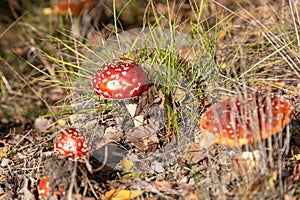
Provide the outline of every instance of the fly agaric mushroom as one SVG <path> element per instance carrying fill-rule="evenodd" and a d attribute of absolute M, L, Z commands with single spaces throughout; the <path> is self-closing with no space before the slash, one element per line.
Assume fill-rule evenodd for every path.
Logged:
<path fill-rule="evenodd" d="M 179 55 L 184 62 L 191 62 L 195 61 L 196 56 L 200 53 L 201 50 L 199 46 L 197 45 L 192 46 L 188 46 L 184 45 L 185 46 L 182 46 L 179 52 Z"/>
<path fill-rule="evenodd" d="M 241 146 L 246 144 L 249 142 L 253 142 L 268 138 L 269 136 L 279 132 L 290 122 L 293 112 L 293 108 L 291 104 L 288 100 L 281 96 L 273 94 L 268 95 L 262 94 L 263 95 L 255 94 L 248 94 L 247 97 L 241 96 L 232 97 L 224 101 L 218 103 L 210 107 L 200 118 L 200 125 L 201 137 L 199 143 L 200 147 L 206 148 L 215 143 L 232 146 Z"/>
<path fill-rule="evenodd" d="M 62 155 L 66 157 L 70 156 L 71 160 L 75 160 L 84 156 L 85 156 L 88 151 L 88 142 L 84 134 L 78 131 L 74 128 L 70 128 L 61 132 L 61 134 L 57 139 L 54 146 L 54 154 L 57 155 Z"/>
<path fill-rule="evenodd" d="M 61 2 L 54 7 L 54 12 L 58 14 L 65 15 L 65 16 L 70 14 L 74 16 L 78 16 L 82 13 L 84 9 L 90 9 L 96 6 L 98 2 L 94 0 L 88 0 L 74 1 L 72 2 L 68 0 L 69 1 L 65 1 Z"/>
<path fill-rule="evenodd" d="M 146 90 L 147 86 L 147 81 L 146 74 L 139 64 L 132 60 L 127 58 L 118 58 L 111 61 L 105 63 L 96 73 L 93 79 L 92 84 L 95 93 L 101 96 L 106 99 L 117 100 L 124 100 L 126 108 L 133 119 L 136 127 L 140 126 L 143 122 L 143 116 L 135 116 L 135 112 L 137 107 L 137 103 L 134 99 L 139 96 L 142 92 Z"/>
<path fill-rule="evenodd" d="M 40 182 L 38 188 L 39 199 L 44 199 L 48 196 L 51 189 L 49 185 L 49 178 L 50 177 L 46 176 L 44 177 L 40 180 Z M 64 190 L 63 188 L 59 188 L 58 190 L 53 192 L 54 195 L 59 196 L 64 194 Z"/>
<path fill-rule="evenodd" d="M 45 177 L 41 179 L 39 184 L 38 189 L 39 198 L 43 198 L 48 196 L 46 195 L 48 195 L 50 191 L 49 182 L 49 177 Z"/>

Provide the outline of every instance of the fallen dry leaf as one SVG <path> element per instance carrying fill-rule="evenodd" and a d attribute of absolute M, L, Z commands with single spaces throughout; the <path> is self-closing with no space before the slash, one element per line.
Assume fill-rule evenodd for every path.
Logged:
<path fill-rule="evenodd" d="M 184 155 L 184 159 L 188 161 L 193 163 L 197 163 L 202 160 L 206 158 L 207 158 L 208 155 L 203 153 L 201 152 L 203 152 L 197 143 L 193 142 L 189 147 L 187 152 Z"/>
<path fill-rule="evenodd" d="M 293 170 L 293 174 L 294 178 L 292 178 L 296 181 L 300 181 L 300 164 L 298 163 L 294 165 Z"/>
<path fill-rule="evenodd" d="M 190 184 L 183 183 L 179 185 L 180 189 L 182 190 L 184 194 L 185 200 L 194 200 L 203 199 L 201 198 L 200 198 L 202 194 L 200 193 L 202 192 L 197 189 L 196 189 L 194 185 Z"/>
<path fill-rule="evenodd" d="M 106 192 L 102 198 L 100 199 L 105 200 L 130 200 L 137 197 L 141 194 L 140 191 L 135 190 L 131 190 L 115 189 L 111 189 L 110 191 Z"/>
<path fill-rule="evenodd" d="M 155 181 L 150 184 L 155 187 L 160 191 L 167 191 L 172 188 L 172 186 L 170 182 L 166 181 Z"/>

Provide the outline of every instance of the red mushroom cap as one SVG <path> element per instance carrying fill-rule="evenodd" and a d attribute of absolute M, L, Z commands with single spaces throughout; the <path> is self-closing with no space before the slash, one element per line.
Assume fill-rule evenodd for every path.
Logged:
<path fill-rule="evenodd" d="M 59 138 L 58 137 L 54 146 L 54 154 L 58 155 L 62 155 L 66 157 L 70 156 L 71 159 L 74 160 L 81 157 L 85 156 L 88 151 L 88 142 L 86 138 L 83 133 L 79 132 L 74 128 L 69 128 L 62 132 Z"/>
<path fill-rule="evenodd" d="M 191 62 L 195 61 L 196 58 L 199 53 L 200 53 L 201 49 L 198 45 L 191 46 L 187 46 L 186 45 L 182 46 L 179 52 L 179 55 L 183 61 Z"/>
<path fill-rule="evenodd" d="M 114 99 L 118 100 L 132 98 L 139 96 L 147 87 L 146 81 L 146 74 L 139 64 L 132 60 L 127 58 L 119 58 L 108 62 L 103 65 L 97 72 L 93 79 L 92 84 L 94 91 L 97 95 L 101 95 L 103 98 L 110 99 Z"/>
<path fill-rule="evenodd" d="M 50 177 L 46 176 L 41 179 L 39 184 L 38 189 L 39 198 L 46 198 L 48 196 L 51 189 L 49 185 L 49 178 Z M 63 188 L 59 188 L 58 190 L 53 192 L 54 195 L 58 196 L 64 194 L 64 190 L 65 191 Z"/>
<path fill-rule="evenodd" d="M 210 107 L 200 118 L 200 131 L 205 136 L 201 138 L 200 145 L 206 146 L 205 142 L 211 143 L 205 138 L 216 139 L 215 144 L 223 144 L 231 146 L 242 146 L 249 142 L 254 142 L 261 139 L 265 139 L 269 136 L 281 131 L 291 120 L 293 112 L 293 108 L 290 102 L 286 99 L 284 97 L 272 94 L 270 95 L 260 95 L 258 94 L 254 95 L 248 94 L 246 99 L 244 96 L 237 96 L 218 103 Z M 210 137 L 206 137 L 208 133 Z M 212 137 L 213 134 L 216 138 Z"/>
<path fill-rule="evenodd" d="M 98 2 L 94 0 L 87 0 L 75 1 L 71 2 L 68 0 L 66 1 L 61 2 L 54 7 L 54 12 L 58 14 L 65 15 L 65 16 L 70 14 L 75 16 L 79 16 L 83 11 L 85 9 L 90 9 L 96 6 Z"/>
<path fill-rule="evenodd" d="M 50 191 L 49 182 L 49 177 L 45 176 L 47 177 L 42 178 L 40 181 L 38 188 L 38 193 L 40 198 L 42 197 L 46 197 Z"/>

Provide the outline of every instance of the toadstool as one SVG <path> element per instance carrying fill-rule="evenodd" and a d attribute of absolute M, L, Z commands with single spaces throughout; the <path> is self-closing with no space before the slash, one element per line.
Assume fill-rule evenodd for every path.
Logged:
<path fill-rule="evenodd" d="M 88 141 L 83 133 L 79 132 L 77 129 L 73 128 L 69 128 L 61 132 L 61 134 L 57 139 L 54 146 L 54 154 L 57 155 L 62 155 L 66 157 L 69 157 L 73 160 L 75 160 L 84 156 L 85 156 L 88 151 Z"/>
<path fill-rule="evenodd" d="M 51 189 L 49 185 L 49 178 L 50 177 L 46 176 L 44 177 L 40 180 L 40 182 L 38 188 L 38 193 L 39 199 L 44 199 L 51 193 L 49 193 Z M 53 192 L 54 195 L 59 196 L 64 194 L 64 190 L 63 188 L 59 188 L 58 190 Z"/>
<path fill-rule="evenodd" d="M 74 16 L 79 16 L 84 10 L 85 9 L 90 9 L 96 6 L 98 2 L 94 0 L 90 0 L 72 1 L 69 0 L 61 2 L 54 7 L 54 12 L 65 16 L 70 14 Z"/>
<path fill-rule="evenodd" d="M 195 61 L 197 57 L 201 50 L 199 46 L 198 45 L 190 46 L 183 45 L 180 50 L 178 54 L 179 54 L 180 58 L 185 62 L 191 62 Z"/>
<path fill-rule="evenodd" d="M 46 195 L 48 195 L 50 190 L 49 183 L 49 177 L 45 177 L 41 179 L 39 184 L 38 189 L 39 198 L 43 198 L 48 196 Z"/>
<path fill-rule="evenodd" d="M 291 104 L 288 100 L 281 96 L 273 94 L 268 95 L 264 94 L 247 94 L 246 97 L 241 95 L 229 98 L 212 106 L 205 112 L 204 112 L 200 118 L 200 125 L 201 137 L 199 143 L 200 147 L 206 148 L 215 143 L 232 146 L 243 146 L 249 142 L 253 142 L 268 138 L 269 136 L 281 131 L 291 120 L 293 112 L 293 108 Z"/>
<path fill-rule="evenodd" d="M 146 74 L 139 64 L 132 60 L 128 58 L 117 58 L 102 65 L 102 66 L 96 73 L 92 81 L 93 91 L 105 99 L 118 100 L 124 100 L 126 108 L 133 119 L 136 127 L 137 127 L 143 124 L 143 120 L 142 116 L 135 116 L 135 112 L 137 107 L 137 103 L 134 99 L 139 96 L 142 92 L 146 90 L 147 86 L 147 81 Z"/>

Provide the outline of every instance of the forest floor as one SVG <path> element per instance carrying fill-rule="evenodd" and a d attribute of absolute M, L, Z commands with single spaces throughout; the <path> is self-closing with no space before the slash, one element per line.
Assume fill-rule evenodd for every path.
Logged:
<path fill-rule="evenodd" d="M 69 10 L 58 1 L 43 1 L 38 3 L 20 0 L 0 2 L 3 12 L 0 16 L 0 188 L 0 199 L 182 199 L 276 199 L 295 200 L 300 198 L 300 73 L 299 4 L 292 1 L 222 1 L 136 1 L 98 1 L 94 0 L 70 1 L 72 5 Z M 198 125 L 199 117 L 212 105 L 238 93 L 275 93 L 281 95 L 290 101 L 294 109 L 290 124 L 276 135 L 258 144 L 241 147 L 231 147 L 224 145 L 213 145 L 206 149 L 200 148 L 196 141 L 200 132 Z M 142 128 L 135 128 L 122 102 L 99 100 L 92 90 L 90 82 L 94 73 L 105 60 L 113 59 L 115 55 L 132 57 L 139 63 L 145 63 L 144 68 L 149 74 L 147 90 L 141 95 L 138 104 L 139 113 L 147 117 L 147 124 Z M 79 129 L 89 138 L 91 146 L 88 155 L 75 161 L 53 154 L 54 144 L 63 130 L 72 127 Z M 147 43 L 143 50 L 133 48 L 142 27 L 146 36 L 155 35 L 154 40 Z M 44 177 L 49 177 L 50 192 L 44 197 L 39 196 L 39 184 Z M 183 46 L 198 46 L 189 57 L 182 61 L 177 54 Z M 242 160 L 236 159 L 242 152 L 261 152 L 259 157 Z M 114 39 L 116 33 L 120 35 L 121 47 Z M 173 72 L 171 80 L 166 74 Z"/>

